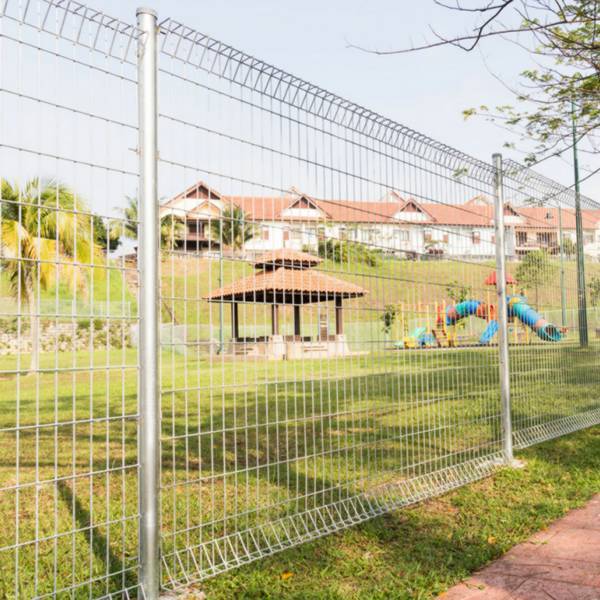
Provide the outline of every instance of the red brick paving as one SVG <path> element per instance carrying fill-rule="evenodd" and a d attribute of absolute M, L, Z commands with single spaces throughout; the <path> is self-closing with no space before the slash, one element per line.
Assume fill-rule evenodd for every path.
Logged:
<path fill-rule="evenodd" d="M 440 596 L 441 600 L 600 600 L 600 493 L 584 507 L 571 512 L 545 530 L 537 533 L 526 542 L 517 546 L 473 576 Z"/>

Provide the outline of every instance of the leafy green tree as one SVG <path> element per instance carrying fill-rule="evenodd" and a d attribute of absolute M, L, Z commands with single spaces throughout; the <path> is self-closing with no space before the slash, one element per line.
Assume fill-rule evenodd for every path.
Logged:
<path fill-rule="evenodd" d="M 159 232 L 161 249 L 173 251 L 178 242 L 184 238 L 185 234 L 185 224 L 182 218 L 170 214 L 166 214 L 161 218 Z M 123 219 L 123 234 L 130 239 L 137 240 L 138 234 L 138 224 L 139 220 L 138 213 L 138 201 L 136 197 L 126 196 L 126 206 L 120 209 Z"/>
<path fill-rule="evenodd" d="M 593 307 L 600 305 L 600 277 L 592 276 L 589 283 L 588 282 L 588 287 L 590 291 L 590 301 Z"/>
<path fill-rule="evenodd" d="M 566 257 L 570 259 L 576 255 L 576 244 L 572 239 L 568 237 L 564 237 L 562 244 L 563 248 L 563 252 Z"/>
<path fill-rule="evenodd" d="M 556 275 L 557 269 L 556 265 L 551 261 L 547 252 L 543 250 L 533 250 L 525 255 L 519 265 L 516 272 L 516 278 L 526 290 L 533 288 L 535 292 L 535 306 L 539 307 L 539 288 L 544 284 L 551 286 Z"/>
<path fill-rule="evenodd" d="M 221 216 L 218 220 L 211 221 L 211 232 L 213 240 L 219 243 L 223 246 L 228 246 L 235 250 L 239 250 L 243 248 L 245 243 L 255 236 L 255 229 L 253 225 L 247 221 L 245 214 L 241 208 L 234 206 L 223 210 Z"/>
<path fill-rule="evenodd" d="M 453 280 L 446 287 L 446 293 L 448 297 L 456 303 L 462 302 L 466 300 L 472 296 L 472 288 L 469 286 L 461 284 L 457 281 Z"/>
<path fill-rule="evenodd" d="M 380 319 L 382 322 L 382 328 L 383 332 L 387 335 L 391 332 L 393 326 L 396 319 L 397 313 L 395 305 L 386 305 L 383 312 L 380 317 Z"/>
<path fill-rule="evenodd" d="M 109 220 L 107 228 L 104 220 L 98 215 L 93 215 L 93 226 L 96 243 L 100 248 L 107 250 L 113 250 L 117 248 L 119 244 L 119 232 L 117 228 L 113 226 Z"/>
<path fill-rule="evenodd" d="M 339 240 L 330 238 L 318 241 L 318 256 L 341 264 L 360 263 L 375 267 L 380 264 L 380 252 L 370 248 L 366 245 L 359 242 L 355 242 L 346 240 Z"/>
<path fill-rule="evenodd" d="M 138 202 L 137 198 L 130 196 L 125 196 L 126 203 L 125 207 L 119 209 L 120 214 L 121 213 L 124 220 L 124 234 L 126 238 L 137 240 L 138 228 Z"/>
<path fill-rule="evenodd" d="M 62 281 L 68 281 L 71 287 L 82 286 L 90 269 L 76 265 L 90 264 L 97 253 L 97 245 L 91 234 L 93 217 L 89 213 L 85 204 L 67 187 L 55 181 L 35 179 L 28 180 L 23 186 L 2 179 L 0 207 L 0 258 L 3 270 L 8 274 L 12 292 L 20 306 L 19 310 L 29 309 L 29 317 L 31 341 L 31 352 L 30 373 L 39 369 L 39 357 L 40 319 L 36 305 L 36 294 L 52 286 L 56 273 L 60 272 Z"/>
<path fill-rule="evenodd" d="M 507 44 L 514 43 L 530 51 L 533 57 L 530 68 L 521 68 L 521 85 L 507 85 L 514 93 L 516 103 L 492 107 L 485 105 L 465 110 L 464 117 L 479 115 L 507 127 L 527 142 L 525 162 L 529 165 L 571 149 L 572 115 L 576 117 L 580 139 L 586 142 L 584 149 L 593 154 L 599 153 L 600 107 L 598 100 L 600 93 L 600 44 L 598 32 L 600 27 L 600 9 L 598 0 L 551 1 L 547 0 L 481 0 L 477 2 L 432 0 L 433 3 L 463 17 L 468 32 L 461 34 L 442 34 L 436 24 L 430 25 L 434 37 L 422 44 L 410 47 L 386 50 L 365 50 L 380 55 L 397 54 L 449 47 L 470 53 L 488 40 L 498 38 Z M 595 169 L 587 177 L 600 170 Z"/>

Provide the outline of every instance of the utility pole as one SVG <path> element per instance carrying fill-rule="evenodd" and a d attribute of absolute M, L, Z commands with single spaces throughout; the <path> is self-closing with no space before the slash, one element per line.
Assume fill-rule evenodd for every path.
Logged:
<path fill-rule="evenodd" d="M 572 116 L 573 158 L 575 186 L 575 203 L 576 237 L 577 275 L 578 320 L 580 347 L 588 347 L 588 333 L 584 258 L 584 248 L 583 231 L 581 209 L 580 186 L 577 147 L 577 129 L 575 111 L 575 105 L 573 101 L 571 102 Z"/>

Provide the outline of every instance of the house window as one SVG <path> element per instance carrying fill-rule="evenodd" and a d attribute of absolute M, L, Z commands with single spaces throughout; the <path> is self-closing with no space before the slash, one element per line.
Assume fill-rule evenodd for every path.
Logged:
<path fill-rule="evenodd" d="M 427 243 L 431 243 L 433 239 L 432 237 L 432 233 L 430 232 L 424 232 L 424 242 Z"/>
<path fill-rule="evenodd" d="M 347 238 L 347 231 L 345 227 L 339 227 L 339 239 L 342 240 L 346 240 Z"/>
<path fill-rule="evenodd" d="M 290 237 L 290 233 L 289 228 L 285 227 L 283 231 L 283 240 L 285 241 L 289 241 Z"/>
<path fill-rule="evenodd" d="M 197 220 L 188 220 L 187 225 L 189 235 L 196 235 L 203 236 L 205 223 Z"/>
<path fill-rule="evenodd" d="M 549 232 L 538 232 L 536 237 L 539 245 L 546 247 L 550 246 L 552 241 L 553 241 L 554 235 L 553 233 Z"/>
<path fill-rule="evenodd" d="M 527 232 L 523 231 L 520 231 L 516 232 L 516 240 L 517 246 L 525 246 L 527 243 Z"/>
<path fill-rule="evenodd" d="M 409 231 L 404 229 L 399 229 L 397 230 L 396 231 L 396 237 L 398 241 L 403 242 L 408 242 L 409 240 Z"/>
<path fill-rule="evenodd" d="M 592 233 L 584 233 L 584 244 L 592 244 L 594 241 L 594 234 Z"/>
<path fill-rule="evenodd" d="M 444 233 L 443 236 L 443 240 L 442 238 L 443 243 L 448 244 L 449 242 L 449 235 L 448 233 Z"/>
<path fill-rule="evenodd" d="M 472 234 L 472 243 L 473 245 L 477 245 L 480 244 L 481 240 L 481 236 L 480 232 L 476 231 L 473 231 Z"/>
<path fill-rule="evenodd" d="M 269 236 L 270 232 L 269 233 L 269 228 L 263 226 L 262 229 L 262 239 L 266 241 L 269 240 Z"/>
<path fill-rule="evenodd" d="M 372 229 L 367 229 L 363 230 L 363 239 L 366 243 L 367 242 L 371 243 L 375 241 L 377 236 L 377 231 L 378 230 L 370 228 Z"/>

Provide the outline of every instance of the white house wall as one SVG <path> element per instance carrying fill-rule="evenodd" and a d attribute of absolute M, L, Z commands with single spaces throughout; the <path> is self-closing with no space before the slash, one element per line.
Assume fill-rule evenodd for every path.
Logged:
<path fill-rule="evenodd" d="M 446 256 L 463 257 L 492 257 L 495 252 L 493 227 L 477 228 L 451 225 L 434 227 L 420 224 L 368 223 L 357 224 L 301 222 L 273 222 L 257 223 L 255 236 L 244 245 L 248 251 L 255 252 L 286 248 L 298 250 L 309 249 L 316 252 L 319 234 L 328 239 L 343 239 L 360 242 L 385 252 L 413 252 L 426 255 L 429 246 L 440 248 Z M 513 228 L 507 228 L 507 254 L 514 255 L 515 238 Z M 472 243 L 477 234 L 480 240 L 478 244 Z M 432 241 L 426 243 L 426 237 Z"/>

